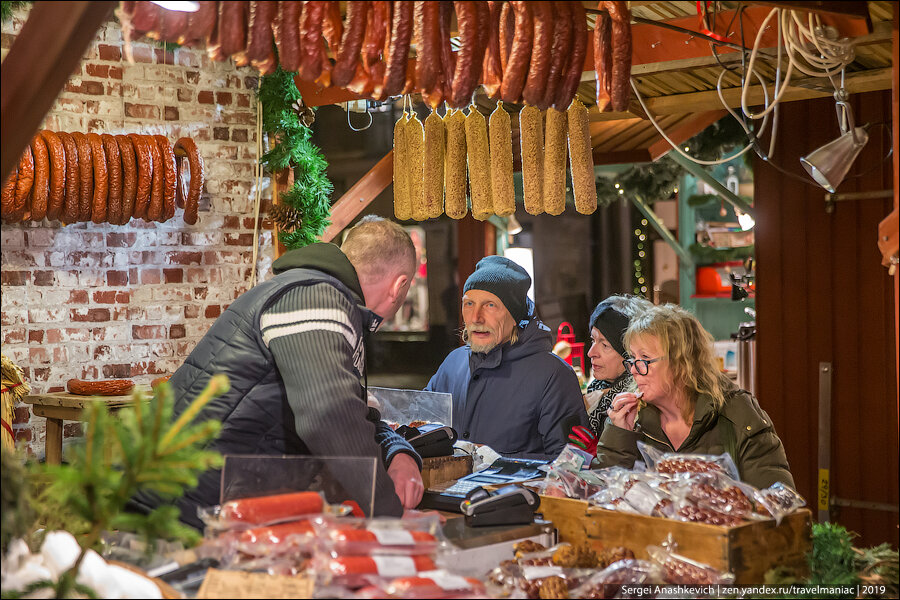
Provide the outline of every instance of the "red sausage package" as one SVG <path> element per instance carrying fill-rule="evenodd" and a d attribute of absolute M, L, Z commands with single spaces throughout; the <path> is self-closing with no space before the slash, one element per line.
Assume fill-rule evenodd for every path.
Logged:
<path fill-rule="evenodd" d="M 304 491 L 255 497 L 251 497 L 228 501 L 220 505 L 200 510 L 200 517 L 209 528 L 215 531 L 248 529 L 254 527 L 294 521 L 321 514 L 327 507 L 322 495 L 318 492 Z"/>
<path fill-rule="evenodd" d="M 396 556 L 388 555 L 370 556 L 330 555 L 322 553 L 314 559 L 313 566 L 321 582 L 331 586 L 340 586 L 348 588 L 356 588 L 399 577 L 412 577 L 423 571 L 431 571 L 437 568 L 432 558 L 424 555 L 410 556 Z"/>
<path fill-rule="evenodd" d="M 441 536 L 439 518 L 435 515 L 424 515 L 419 517 L 402 519 L 386 518 L 365 519 L 322 517 L 312 520 L 320 543 L 324 550 L 344 555 L 416 555 L 431 554 L 438 550 L 441 543 Z"/>

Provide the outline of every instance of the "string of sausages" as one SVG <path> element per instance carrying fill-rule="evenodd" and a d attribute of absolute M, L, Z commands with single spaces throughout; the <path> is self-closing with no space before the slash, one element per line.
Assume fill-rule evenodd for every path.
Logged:
<path fill-rule="evenodd" d="M 472 104 L 467 115 L 457 109 L 448 109 L 442 119 L 435 110 L 423 122 L 404 104 L 404 113 L 394 126 L 393 174 L 395 218 L 420 221 L 444 215 L 460 220 L 471 210 L 474 219 L 485 220 L 492 215 L 507 216 L 515 212 L 513 149 L 510 115 L 500 101 L 488 120 Z M 550 107 L 542 114 L 535 106 L 525 106 L 518 114 L 520 135 L 524 206 L 527 213 L 560 215 L 566 209 L 566 160 L 568 155 L 575 209 L 581 214 L 592 214 L 598 207 L 587 108 L 576 99 L 565 112 Z"/>
<path fill-rule="evenodd" d="M 122 1 L 118 13 L 127 42 L 138 35 L 189 46 L 205 46 L 212 61 L 233 60 L 238 66 L 251 65 L 264 74 L 272 72 L 279 63 L 284 70 L 297 72 L 300 78 L 326 87 L 343 87 L 363 97 L 380 100 L 417 91 L 433 109 L 445 101 L 454 109 L 467 107 L 478 84 L 494 99 L 565 111 L 570 105 L 580 84 L 589 37 L 586 13 L 581 2 L 515 1 L 348 1 L 343 18 L 338 1 L 200 1 L 197 13 L 174 12 L 147 1 Z M 598 80 L 598 98 L 610 96 L 617 111 L 628 104 L 631 52 L 630 14 L 626 2 L 600 2 L 601 15 L 594 38 Z M 458 26 L 458 51 L 451 50 L 451 25 L 454 12 Z M 410 48 L 415 48 L 415 68 L 409 67 Z"/>
<path fill-rule="evenodd" d="M 173 146 L 165 136 L 132 134 L 118 135 L 72 132 L 56 132 L 45 130 L 35 135 L 23 153 L 16 167 L 3 184 L 0 202 L 0 216 L 6 224 L 27 221 L 57 220 L 65 224 L 79 222 L 108 223 L 122 226 L 134 218 L 163 222 L 175 217 L 176 207 L 184 209 L 184 221 L 189 224 L 196 223 L 204 176 L 203 160 L 192 138 L 181 138 Z M 188 163 L 189 181 L 186 191 L 181 165 L 185 157 Z"/>

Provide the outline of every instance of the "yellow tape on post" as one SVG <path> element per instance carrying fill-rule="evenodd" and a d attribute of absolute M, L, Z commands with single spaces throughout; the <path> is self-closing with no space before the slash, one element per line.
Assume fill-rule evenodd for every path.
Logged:
<path fill-rule="evenodd" d="M 818 484 L 818 511 L 828 511 L 830 508 L 830 473 L 829 469 L 819 469 Z"/>

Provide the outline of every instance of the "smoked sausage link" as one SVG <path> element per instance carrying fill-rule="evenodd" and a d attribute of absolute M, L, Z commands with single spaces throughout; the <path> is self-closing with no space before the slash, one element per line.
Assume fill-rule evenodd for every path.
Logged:
<path fill-rule="evenodd" d="M 324 506 L 323 498 L 319 493 L 309 491 L 248 498 L 226 502 L 221 506 L 220 517 L 226 521 L 235 521 L 263 525 L 311 514 L 321 513 Z"/>
<path fill-rule="evenodd" d="M 134 387 L 133 381 L 125 379 L 120 379 L 93 381 L 88 381 L 77 379 L 70 379 L 67 383 L 67 389 L 69 393 L 77 395 L 90 396 L 116 396 L 128 394 Z"/>

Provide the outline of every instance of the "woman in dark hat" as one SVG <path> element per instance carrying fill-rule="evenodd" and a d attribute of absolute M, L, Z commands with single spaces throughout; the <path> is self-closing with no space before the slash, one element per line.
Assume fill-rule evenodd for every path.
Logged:
<path fill-rule="evenodd" d="M 654 305 L 642 297 L 626 295 L 613 295 L 600 302 L 594 309 L 590 318 L 591 328 L 590 333 L 592 342 L 587 355 L 591 363 L 591 373 L 594 378 L 588 386 L 585 395 L 585 405 L 589 416 L 590 432 L 574 430 L 569 440 L 590 452 L 594 450 L 596 442 L 603 430 L 612 399 L 619 393 L 633 389 L 634 384 L 631 374 L 624 367 L 623 360 L 630 357 L 624 347 L 623 337 L 632 318 Z"/>

